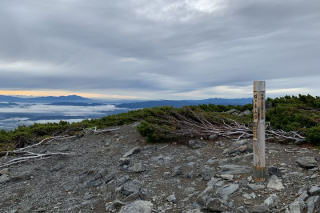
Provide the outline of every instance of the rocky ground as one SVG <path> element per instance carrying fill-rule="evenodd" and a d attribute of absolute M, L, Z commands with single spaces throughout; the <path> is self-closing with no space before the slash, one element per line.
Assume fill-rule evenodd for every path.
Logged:
<path fill-rule="evenodd" d="M 108 133 L 86 135 L 81 138 L 50 142 L 29 150 L 33 152 L 42 153 L 49 151 L 74 153 L 75 155 L 64 157 L 54 157 L 47 159 L 28 162 L 0 170 L 0 212 L 100 212 L 144 213 L 155 212 L 180 212 L 189 213 L 212 212 L 280 212 L 292 213 L 305 212 L 320 212 L 320 178 L 318 166 L 319 151 L 305 148 L 294 145 L 286 145 L 274 143 L 266 143 L 266 150 L 269 178 L 265 183 L 257 183 L 252 180 L 251 173 L 252 157 L 251 140 L 238 141 L 232 140 L 218 139 L 213 136 L 208 140 L 192 140 L 183 145 L 175 143 L 161 143 L 153 144 L 147 143 L 136 131 L 136 124 L 132 125 L 123 126 L 118 130 Z M 0 165 L 9 159 L 2 157 L 0 161 Z"/>

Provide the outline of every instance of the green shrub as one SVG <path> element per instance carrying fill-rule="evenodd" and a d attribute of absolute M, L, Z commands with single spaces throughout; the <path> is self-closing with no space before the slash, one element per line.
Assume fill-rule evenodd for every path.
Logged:
<path fill-rule="evenodd" d="M 320 126 L 316 126 L 316 127 L 309 128 L 307 131 L 307 141 L 315 145 L 320 145 Z"/>

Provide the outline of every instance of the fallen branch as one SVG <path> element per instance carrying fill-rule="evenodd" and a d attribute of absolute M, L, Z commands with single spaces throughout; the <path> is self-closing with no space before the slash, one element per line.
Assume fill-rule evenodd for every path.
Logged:
<path fill-rule="evenodd" d="M 37 143 L 16 150 L 3 152 L 0 152 L 0 156 L 6 155 L 5 156 L 6 159 L 9 155 L 21 155 L 22 157 L 15 158 L 6 162 L 5 164 L 1 165 L 0 164 L 0 169 L 31 160 L 35 160 L 46 159 L 55 156 L 65 156 L 74 155 L 73 153 L 51 152 L 43 154 L 27 151 L 28 149 L 36 147 L 41 145 L 47 142 L 51 142 L 55 140 L 64 140 L 74 138 L 78 136 L 73 136 L 66 135 L 62 136 L 55 136 L 46 138 Z M 94 128 L 90 128 L 86 129 L 83 130 L 85 134 L 93 133 L 95 134 L 114 131 L 115 131 L 121 128 L 105 129 L 97 129 L 95 126 Z"/>
<path fill-rule="evenodd" d="M 74 138 L 77 136 L 55 136 L 53 137 L 46 138 L 42 140 L 38 143 L 25 147 L 24 147 L 14 151 L 14 152 L 17 151 L 16 152 L 28 149 L 33 147 L 38 146 L 48 141 L 51 142 L 55 140 L 62 140 Z"/>
<path fill-rule="evenodd" d="M 17 164 L 25 162 L 29 160 L 42 159 L 47 159 L 53 156 L 67 156 L 74 155 L 74 153 L 64 153 L 60 152 L 54 153 L 49 153 L 43 154 L 28 152 L 24 152 L 28 154 L 27 156 L 16 158 L 9 161 L 5 164 L 0 166 L 0 169 L 4 168 Z"/>
<path fill-rule="evenodd" d="M 90 128 L 84 129 L 84 133 L 87 134 L 92 133 L 97 134 L 102 133 L 115 131 L 120 129 L 121 128 L 117 128 L 109 129 L 111 128 L 107 129 L 97 129 L 97 127 L 92 127 L 94 128 Z"/>
<path fill-rule="evenodd" d="M 152 124 L 155 130 L 162 132 L 164 136 L 169 138 L 184 137 L 208 137 L 211 135 L 216 135 L 220 137 L 230 138 L 237 137 L 236 140 L 252 138 L 253 134 L 252 127 L 244 124 L 241 124 L 234 120 L 229 119 L 223 120 L 219 122 L 211 122 L 205 118 L 205 116 L 199 112 L 194 112 L 189 108 L 185 114 L 180 113 L 173 111 L 168 114 L 164 116 L 159 116 L 158 121 L 169 126 L 174 127 L 170 129 L 162 129 L 161 126 Z M 305 137 L 302 136 L 296 132 L 292 131 L 288 132 L 281 130 L 273 130 L 269 125 L 266 131 L 266 140 L 272 140 L 285 141 L 289 140 L 297 143 L 305 141 Z"/>
<path fill-rule="evenodd" d="M 0 152 L 0 156 L 4 156 L 3 155 L 6 157 L 12 154 L 26 154 L 27 152 L 23 151 L 38 146 L 47 142 L 51 142 L 55 140 L 64 140 L 74 138 L 77 136 L 71 136 L 65 135 L 67 136 L 59 136 L 49 137 L 44 139 L 37 143 L 33 144 L 32 145 L 17 149 L 17 150 L 10 151 Z"/>

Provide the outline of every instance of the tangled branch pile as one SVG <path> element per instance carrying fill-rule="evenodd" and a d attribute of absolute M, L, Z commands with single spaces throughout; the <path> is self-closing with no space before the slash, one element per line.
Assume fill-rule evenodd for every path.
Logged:
<path fill-rule="evenodd" d="M 207 138 L 211 135 L 215 135 L 219 137 L 230 138 L 236 137 L 238 140 L 246 138 L 251 138 L 253 135 L 251 123 L 241 123 L 222 114 L 209 113 L 192 110 L 188 107 L 186 107 L 179 111 L 171 109 L 166 113 L 161 113 L 149 118 L 142 122 L 138 129 L 143 136 L 146 136 L 149 141 L 158 141 L 182 138 L 199 137 Z M 266 131 L 266 139 L 269 140 L 286 141 L 301 142 L 305 141 L 305 137 L 294 131 L 286 132 L 282 130 L 274 130 L 268 127 Z"/>

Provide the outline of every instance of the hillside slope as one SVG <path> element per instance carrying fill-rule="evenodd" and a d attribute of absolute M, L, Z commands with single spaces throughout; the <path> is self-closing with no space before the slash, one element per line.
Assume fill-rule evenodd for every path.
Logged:
<path fill-rule="evenodd" d="M 212 212 L 275 212 L 300 212 L 296 209 L 304 209 L 310 212 L 319 212 L 320 208 L 320 179 L 317 160 L 320 156 L 319 151 L 300 147 L 295 145 L 287 145 L 276 143 L 267 143 L 267 161 L 270 177 L 266 183 L 255 183 L 251 180 L 250 169 L 252 161 L 251 144 L 250 140 L 241 141 L 216 139 L 211 141 L 198 140 L 190 141 L 186 144 L 166 143 L 148 143 L 136 131 L 137 123 L 121 126 L 118 130 L 107 133 L 84 135 L 86 136 L 61 141 L 57 140 L 31 148 L 27 151 L 39 153 L 56 152 L 72 153 L 75 155 L 31 161 L 0 170 L 0 212 L 98 212 L 120 212 L 125 213 L 143 212 L 147 213 L 156 212 L 183 212 L 187 213 Z M 0 165 L 18 156 L 0 157 Z"/>

